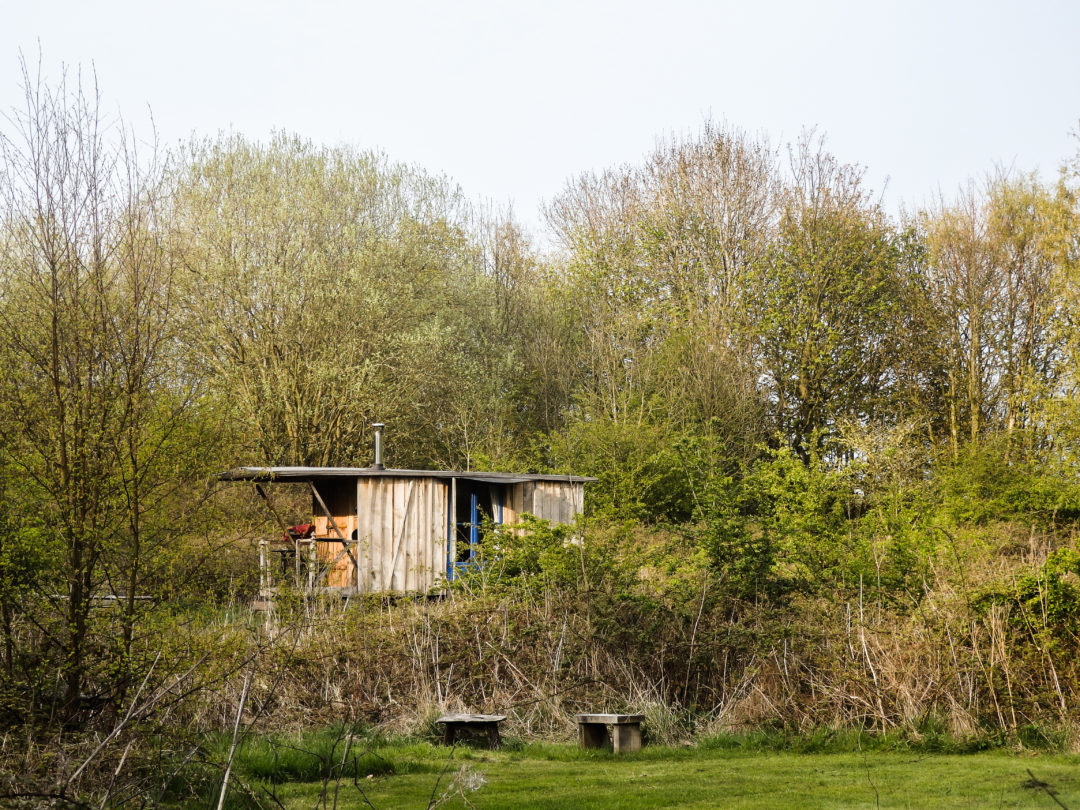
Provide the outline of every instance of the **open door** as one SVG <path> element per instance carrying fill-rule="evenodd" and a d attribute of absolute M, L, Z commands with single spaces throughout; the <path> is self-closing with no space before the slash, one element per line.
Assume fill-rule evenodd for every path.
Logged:
<path fill-rule="evenodd" d="M 476 565 L 482 526 L 485 520 L 498 524 L 502 524 L 503 512 L 502 506 L 503 494 L 499 486 L 462 478 L 453 480 L 453 493 L 451 499 L 452 522 L 450 534 L 452 540 L 448 549 L 447 574 L 450 579 L 455 579 L 456 573 L 471 565 Z"/>

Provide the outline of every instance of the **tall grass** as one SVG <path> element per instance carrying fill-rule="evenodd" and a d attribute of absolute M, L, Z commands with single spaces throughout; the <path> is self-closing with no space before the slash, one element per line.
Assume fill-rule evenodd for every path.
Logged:
<path fill-rule="evenodd" d="M 951 739 L 1006 739 L 1036 748 L 1044 738 L 1069 747 L 1077 739 L 1070 720 L 1078 703 L 1079 671 L 1069 647 L 1036 626 L 1031 605 L 1018 607 L 1010 589 L 1045 565 L 1050 546 L 1015 555 L 972 543 L 967 558 L 939 561 L 936 576 L 905 604 L 859 582 L 829 592 L 793 593 L 784 605 L 742 601 L 719 593 L 704 599 L 674 577 L 660 584 L 651 572 L 620 572 L 612 562 L 610 577 L 517 579 L 499 584 L 479 582 L 440 598 L 299 602 L 249 622 L 261 639 L 250 714 L 259 729 L 297 730 L 314 725 L 358 725 L 435 740 L 435 718 L 447 711 L 506 712 L 505 737 L 569 741 L 576 731 L 573 715 L 581 711 L 631 711 L 645 714 L 648 739 L 674 745 L 720 734 L 765 728 L 807 736 L 821 729 L 847 729 L 912 742 L 945 734 Z M 236 707 L 239 677 L 204 698 L 193 718 L 201 728 L 220 728 Z"/>

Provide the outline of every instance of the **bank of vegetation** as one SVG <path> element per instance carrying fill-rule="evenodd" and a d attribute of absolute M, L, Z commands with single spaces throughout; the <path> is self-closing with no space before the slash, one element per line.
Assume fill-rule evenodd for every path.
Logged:
<path fill-rule="evenodd" d="M 174 799 L 208 771 L 220 776 L 249 735 L 331 723 L 423 734 L 443 709 L 506 710 L 510 733 L 523 738 L 567 739 L 577 709 L 642 710 L 654 741 L 677 742 L 758 728 L 810 734 L 826 729 L 1007 744 L 1076 746 L 1080 593 L 1077 377 L 1079 309 L 1077 167 L 1068 157 L 1054 179 L 997 171 L 923 210 L 891 217 L 853 167 L 812 134 L 779 146 L 719 123 L 660 143 L 639 164 L 574 178 L 546 210 L 551 249 L 539 251 L 510 216 L 476 206 L 449 179 L 372 152 L 313 144 L 281 133 L 261 142 L 227 135 L 158 150 L 101 112 L 101 101 L 73 76 L 53 87 L 25 73 L 26 105 L 6 119 L 0 139 L 0 673 L 0 795 L 102 805 Z M 518 534 L 488 528 L 483 560 L 440 599 L 280 600 L 271 613 L 253 613 L 257 540 L 278 530 L 247 489 L 214 486 L 212 473 L 237 465 L 368 465 L 372 421 L 388 422 L 388 466 L 564 472 L 595 476 L 578 527 L 529 524 Z"/>

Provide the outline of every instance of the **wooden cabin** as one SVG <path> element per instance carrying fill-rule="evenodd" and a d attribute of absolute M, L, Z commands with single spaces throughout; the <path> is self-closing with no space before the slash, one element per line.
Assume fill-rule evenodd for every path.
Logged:
<path fill-rule="evenodd" d="M 313 590 L 331 589 L 343 595 L 388 592 L 423 592 L 447 580 L 476 557 L 480 526 L 485 518 L 497 524 L 514 524 L 525 513 L 556 523 L 571 523 L 583 510 L 583 484 L 596 479 L 581 476 L 383 469 L 379 465 L 368 468 L 308 467 L 242 467 L 220 474 L 221 480 L 254 482 L 262 497 L 269 498 L 262 485 L 268 482 L 307 484 L 312 494 L 313 522 L 297 527 L 281 526 L 283 543 L 263 543 L 259 550 L 263 592 L 269 593 L 275 554 L 279 555 L 282 567 L 294 571 L 298 585 Z"/>

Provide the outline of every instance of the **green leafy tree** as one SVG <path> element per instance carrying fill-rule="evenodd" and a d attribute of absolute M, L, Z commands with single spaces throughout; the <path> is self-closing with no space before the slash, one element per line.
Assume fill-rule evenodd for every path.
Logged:
<path fill-rule="evenodd" d="M 999 431 L 1024 438 L 1020 448 L 1029 453 L 1043 442 L 1047 431 L 1045 422 L 1062 390 L 1065 372 L 1064 351 L 1070 335 L 1067 300 L 1061 296 L 1074 258 L 1069 246 L 1076 230 L 1074 207 L 1063 184 L 1051 190 L 1032 177 L 992 177 L 983 193 L 969 186 L 954 203 L 922 215 L 920 226 L 927 247 L 925 277 L 928 291 L 927 302 L 945 370 L 943 393 L 952 457 L 958 460 L 962 444 L 976 442 Z"/>
<path fill-rule="evenodd" d="M 863 186 L 859 169 L 841 164 L 808 137 L 792 153 L 793 179 L 787 191 L 776 237 L 754 266 L 748 287 L 749 315 L 756 352 L 780 433 L 805 463 L 822 448 L 814 445 L 835 436 L 839 419 L 881 419 L 893 410 L 895 370 L 901 355 L 903 279 L 899 240 Z"/>
<path fill-rule="evenodd" d="M 444 180 L 389 163 L 379 155 L 343 149 L 325 149 L 279 134 L 266 146 L 235 138 L 192 145 L 176 178 L 179 249 L 190 280 L 186 298 L 203 360 L 235 422 L 246 427 L 241 456 L 253 463 L 326 465 L 369 463 L 368 424 L 380 420 L 392 422 L 393 441 L 388 448 L 389 460 L 400 465 L 429 463 L 436 453 L 431 410 L 439 403 L 456 401 L 459 380 L 468 376 L 468 339 L 462 332 L 470 303 L 489 306 L 478 286 L 480 256 L 471 234 L 471 215 L 458 190 Z"/>
<path fill-rule="evenodd" d="M 561 243 L 572 315 L 581 333 L 576 357 L 578 390 L 565 428 L 553 444 L 563 463 L 602 478 L 605 508 L 625 517 L 683 520 L 693 511 L 693 488 L 703 482 L 688 478 L 700 465 L 682 465 L 673 445 L 702 434 L 737 460 L 754 456 L 757 442 L 768 433 L 746 330 L 745 270 L 764 248 L 775 212 L 775 161 L 772 149 L 737 132 L 708 125 L 695 137 L 660 145 L 643 165 L 578 178 L 552 205 L 548 218 Z"/>

